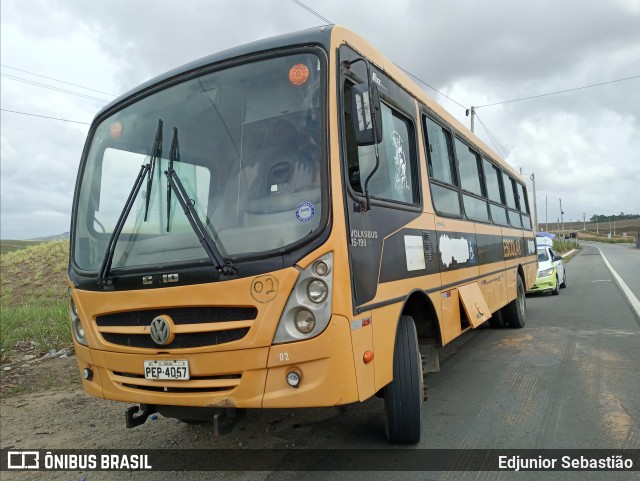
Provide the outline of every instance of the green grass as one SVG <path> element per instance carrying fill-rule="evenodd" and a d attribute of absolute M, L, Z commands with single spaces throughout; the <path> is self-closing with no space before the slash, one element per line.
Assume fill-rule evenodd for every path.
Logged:
<path fill-rule="evenodd" d="M 573 249 L 580 249 L 579 243 L 574 240 L 559 240 L 557 238 L 553 240 L 553 250 L 561 254 L 569 251 Z"/>
<path fill-rule="evenodd" d="M 635 243 L 636 238 L 631 236 L 623 236 L 619 235 L 610 239 L 609 239 L 607 235 L 597 235 L 594 233 L 583 233 L 581 232 L 577 234 L 581 240 L 592 241 L 604 243 L 616 244 L 625 243 Z"/>
<path fill-rule="evenodd" d="M 5 254 L 13 251 L 20 250 L 36 245 L 40 244 L 44 241 L 15 240 L 0 240 L 0 254 Z"/>
<path fill-rule="evenodd" d="M 71 344 L 71 338 L 67 300 L 66 270 L 69 246 L 68 240 L 41 243 L 33 243 L 25 247 L 0 255 L 0 362 L 6 362 L 21 342 L 35 341 L 41 352 L 45 352 L 54 348 L 58 349 Z"/>

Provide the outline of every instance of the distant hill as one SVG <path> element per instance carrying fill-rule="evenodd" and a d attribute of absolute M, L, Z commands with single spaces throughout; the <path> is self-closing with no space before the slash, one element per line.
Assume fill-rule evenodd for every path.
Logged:
<path fill-rule="evenodd" d="M 37 241 L 46 241 L 44 242 L 59 240 L 69 239 L 70 237 L 70 232 L 66 232 L 61 234 L 43 237 L 39 237 L 28 240 Z"/>
<path fill-rule="evenodd" d="M 69 232 L 68 232 L 57 235 L 36 238 L 28 240 L 10 240 L 4 239 L 0 240 L 0 254 L 7 254 L 7 253 L 23 249 L 43 243 L 56 241 L 69 240 Z"/>

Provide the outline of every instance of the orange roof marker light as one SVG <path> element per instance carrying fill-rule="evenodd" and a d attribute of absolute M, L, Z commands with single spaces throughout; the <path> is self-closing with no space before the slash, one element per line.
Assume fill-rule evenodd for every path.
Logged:
<path fill-rule="evenodd" d="M 292 85 L 297 86 L 301 86 L 305 84 L 308 80 L 309 76 L 309 71 L 308 67 L 304 64 L 300 63 L 292 66 L 289 72 L 289 79 Z"/>
<path fill-rule="evenodd" d="M 110 132 L 112 138 L 115 139 L 119 138 L 121 135 L 123 130 L 123 126 L 122 125 L 119 121 L 116 121 L 111 124 Z"/>

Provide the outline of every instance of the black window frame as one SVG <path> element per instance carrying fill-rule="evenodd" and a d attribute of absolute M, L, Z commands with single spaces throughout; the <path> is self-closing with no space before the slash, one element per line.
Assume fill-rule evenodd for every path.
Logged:
<path fill-rule="evenodd" d="M 517 181 L 513 175 L 505 169 L 502 169 L 503 177 L 503 181 L 505 176 L 510 180 L 511 186 L 510 186 L 514 200 L 515 208 L 510 207 L 507 202 L 507 205 L 506 203 L 509 224 L 512 228 L 523 229 L 523 224 L 520 211 L 518 195 L 516 188 Z M 517 217 L 518 224 L 514 225 L 512 218 L 515 220 Z M 505 201 L 506 199 L 506 186 L 505 188 Z"/>
<path fill-rule="evenodd" d="M 379 92 L 380 96 L 380 101 L 407 122 L 411 127 L 409 134 L 410 163 L 413 168 L 412 186 L 414 194 L 414 204 L 370 195 L 370 205 L 416 212 L 422 210 L 423 204 L 421 171 L 420 167 L 417 127 L 415 118 L 383 92 Z M 356 202 L 363 205 L 366 201 L 365 193 L 355 190 L 351 184 L 349 172 L 349 150 L 347 144 L 349 139 L 348 130 L 351 126 L 347 125 L 344 103 L 346 98 L 345 94 L 347 82 L 351 87 L 357 84 L 359 80 L 364 81 L 364 79 L 356 79 L 354 74 L 348 75 L 342 74 L 339 78 L 338 100 L 339 108 L 340 132 L 339 136 L 343 161 L 344 174 L 343 178 L 347 194 Z M 401 88 L 398 84 L 394 82 L 396 87 Z M 390 78 L 386 80 L 393 82 Z"/>
<path fill-rule="evenodd" d="M 478 149 L 471 145 L 460 135 L 455 135 L 453 139 L 454 158 L 460 186 L 459 185 L 462 201 L 462 207 L 465 217 L 470 221 L 486 223 L 492 223 L 488 198 L 488 192 L 482 162 L 483 157 L 480 153 Z M 481 194 L 465 189 L 462 185 L 461 169 L 460 164 L 460 158 L 458 154 L 458 148 L 456 142 L 459 142 L 467 148 L 475 157 L 477 171 L 479 179 Z M 486 217 L 485 219 L 470 217 L 465 208 L 464 202 L 465 196 L 478 200 L 483 201 L 485 205 Z"/>
<path fill-rule="evenodd" d="M 456 157 L 455 144 L 456 132 L 447 124 L 438 119 L 422 106 L 421 111 L 421 125 L 422 129 L 427 173 L 432 204 L 435 212 L 440 216 L 449 217 L 459 219 L 466 219 L 460 185 L 460 179 Z M 440 126 L 449 137 L 447 144 L 450 149 L 450 156 L 449 160 L 452 171 L 452 177 L 456 184 L 451 184 L 445 181 L 432 177 L 431 160 L 431 152 L 429 148 L 428 130 L 426 124 L 427 119 Z M 448 212 L 444 212 L 436 206 L 436 204 L 433 193 L 432 185 L 457 193 L 459 210 L 459 215 Z"/>
<path fill-rule="evenodd" d="M 487 198 L 489 202 L 489 209 L 491 221 L 495 225 L 508 227 L 510 226 L 508 214 L 508 208 L 506 204 L 505 194 L 503 182 L 503 169 L 487 156 L 483 154 L 482 159 L 483 172 L 486 166 L 485 162 L 491 166 L 497 174 L 498 187 L 500 198 L 500 203 L 489 198 L 487 187 Z M 493 215 L 491 211 L 491 205 L 503 209 L 505 216 L 506 222 L 504 223 L 497 222 L 493 219 Z M 486 170 L 484 174 L 486 182 L 487 175 Z"/>

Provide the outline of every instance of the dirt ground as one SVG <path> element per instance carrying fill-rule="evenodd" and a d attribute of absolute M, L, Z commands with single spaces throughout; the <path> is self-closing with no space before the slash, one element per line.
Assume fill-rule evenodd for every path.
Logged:
<path fill-rule="evenodd" d="M 230 433 L 223 436 L 215 436 L 212 424 L 190 425 L 158 415 L 151 418 L 142 426 L 132 429 L 125 428 L 125 410 L 129 405 L 91 397 L 82 390 L 76 358 L 71 355 L 60 358 L 35 359 L 23 362 L 19 356 L 12 364 L 0 366 L 0 447 L 4 449 L 142 449 L 165 448 L 174 449 L 325 447 L 340 441 L 340 435 L 333 433 L 348 430 L 354 421 L 361 425 L 374 425 L 375 436 L 383 443 L 384 435 L 379 425 L 380 418 L 368 419 L 369 411 L 347 407 L 295 410 L 250 410 Z M 1 480 L 37 480 L 41 479 L 87 481 L 111 480 L 236 479 L 248 480 L 268 479 L 296 479 L 295 473 L 221 472 L 191 472 L 187 473 L 165 472 L 45 472 L 31 473 L 25 472 L 1 472 Z M 362 432 L 363 439 L 370 439 L 371 432 Z M 336 428 L 327 430 L 327 424 Z M 372 403 L 381 403 L 377 398 Z"/>

